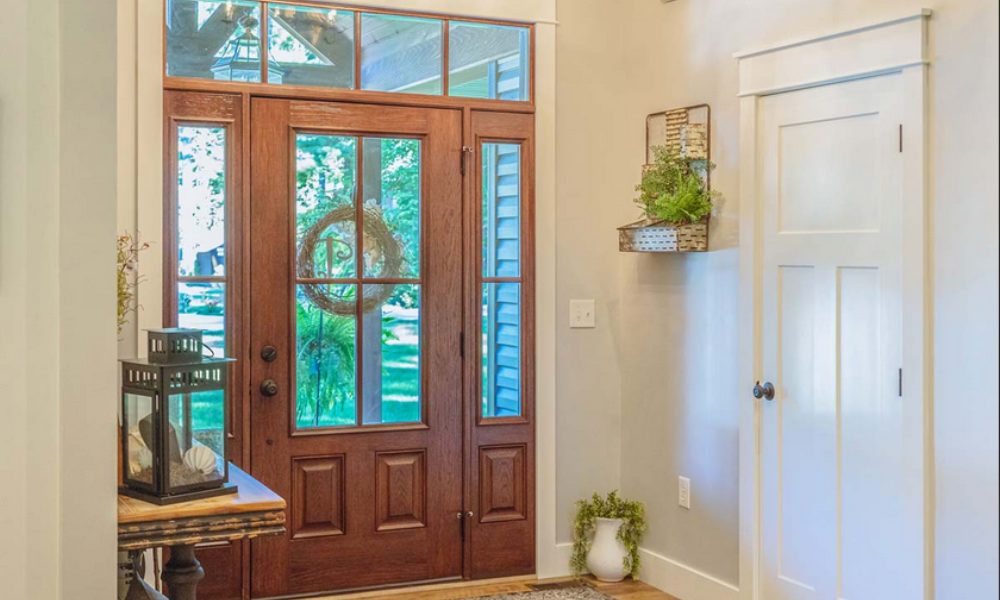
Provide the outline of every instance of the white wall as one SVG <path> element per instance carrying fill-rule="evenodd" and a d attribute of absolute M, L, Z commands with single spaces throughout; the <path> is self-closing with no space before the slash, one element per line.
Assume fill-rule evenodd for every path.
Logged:
<path fill-rule="evenodd" d="M 0 424 L 0 476 L 4 506 L 0 520 L 5 552 L 0 565 L 0 577 L 10 598 L 108 598 L 115 592 L 115 439 L 116 409 L 114 313 L 115 115 L 115 41 L 91 34 L 115 22 L 114 1 L 100 0 L 84 4 L 67 0 L 11 0 L 4 5 L 5 32 L 0 41 L 0 177 L 0 379 L 5 383 Z"/>
<path fill-rule="evenodd" d="M 619 17 L 627 20 L 628 36 L 611 38 L 610 46 L 623 44 L 630 87 L 620 92 L 625 108 L 636 94 L 644 101 L 627 120 L 634 135 L 625 151 L 607 152 L 609 177 L 637 166 L 642 157 L 641 114 L 657 109 L 708 101 L 713 109 L 714 186 L 725 196 L 712 225 L 711 253 L 703 256 L 675 257 L 622 256 L 619 266 L 620 357 L 622 389 L 622 488 L 647 503 L 651 527 L 645 547 L 724 582 L 737 583 L 737 465 L 738 403 L 749 401 L 749 382 L 737 381 L 736 323 L 738 212 L 738 114 L 735 51 L 890 18 L 926 6 L 932 8 L 933 65 L 931 70 L 934 296 L 937 594 L 942 599 L 997 597 L 998 530 L 997 427 L 997 202 L 997 3 L 993 0 L 880 0 L 752 0 L 736 3 L 725 0 L 680 0 L 667 4 L 635 0 L 615 6 Z M 606 203 L 626 204 L 631 195 L 624 191 L 611 198 L 604 189 L 577 197 L 578 206 L 609 213 Z M 692 477 L 692 510 L 676 507 L 676 476 Z M 602 236 L 616 224 L 612 221 L 575 235 Z M 567 164 L 560 155 L 560 169 L 583 167 L 586 163 Z"/>

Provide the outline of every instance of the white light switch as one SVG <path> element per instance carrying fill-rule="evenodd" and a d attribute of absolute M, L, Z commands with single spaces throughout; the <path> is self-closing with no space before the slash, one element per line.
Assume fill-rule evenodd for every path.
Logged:
<path fill-rule="evenodd" d="M 570 328 L 595 328 L 595 301 L 592 299 L 578 299 L 576 300 L 570 300 Z"/>

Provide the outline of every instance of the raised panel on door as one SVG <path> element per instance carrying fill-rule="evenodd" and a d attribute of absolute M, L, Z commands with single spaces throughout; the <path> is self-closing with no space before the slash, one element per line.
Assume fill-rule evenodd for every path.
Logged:
<path fill-rule="evenodd" d="M 255 476 L 290 501 L 288 534 L 252 542 L 252 589 L 255 596 L 308 594 L 462 576 L 462 465 L 461 318 L 462 236 L 461 176 L 456 168 L 461 156 L 461 116 L 459 111 L 258 99 L 252 101 L 251 176 L 251 294 L 252 468 Z M 270 363 L 259 353 L 267 345 L 278 351 Z M 271 380 L 278 393 L 270 395 L 258 385 Z"/>
<path fill-rule="evenodd" d="M 762 374 L 776 385 L 775 399 L 761 405 L 761 587 L 764 598 L 814 599 L 914 597 L 922 567 L 922 431 L 920 402 L 908 402 L 900 387 L 901 327 L 902 196 L 899 98 L 900 75 L 883 76 L 761 98 L 759 129 L 762 254 Z"/>

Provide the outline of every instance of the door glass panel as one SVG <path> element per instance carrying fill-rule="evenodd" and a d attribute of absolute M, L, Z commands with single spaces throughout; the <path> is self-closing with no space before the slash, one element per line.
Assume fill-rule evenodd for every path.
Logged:
<path fill-rule="evenodd" d="M 364 262 L 366 276 L 388 278 L 419 277 L 420 242 L 421 142 L 415 139 L 397 138 L 365 138 L 363 142 L 363 182 L 365 214 Z"/>
<path fill-rule="evenodd" d="M 363 13 L 361 21 L 361 42 L 362 46 L 361 89 L 372 90 L 439 95 L 443 93 L 442 86 L 443 56 L 443 24 L 442 20 L 385 14 Z"/>
<path fill-rule="evenodd" d="M 520 144 L 487 143 L 482 145 L 482 207 L 483 277 L 518 277 L 520 273 L 520 215 L 521 209 Z"/>
<path fill-rule="evenodd" d="M 481 350 L 481 388 L 482 414 L 484 418 L 521 416 L 521 346 L 520 283 L 500 283 L 486 283 L 482 285 L 481 324 L 482 345 Z"/>
<path fill-rule="evenodd" d="M 295 370 L 296 392 L 296 420 L 298 428 L 356 425 L 356 350 L 357 322 L 355 313 L 357 285 L 299 284 L 296 291 L 296 353 Z"/>
<path fill-rule="evenodd" d="M 449 95 L 465 97 L 523 101 L 529 99 L 529 29 L 525 27 L 516 27 L 457 21 L 450 21 L 449 26 Z"/>
<path fill-rule="evenodd" d="M 183 126 L 177 127 L 177 218 L 178 276 L 225 276 L 225 245 L 226 237 L 225 214 L 226 184 L 226 128 L 217 126 Z"/>
<path fill-rule="evenodd" d="M 373 304 L 362 316 L 364 336 L 363 345 L 363 424 L 420 422 L 421 418 L 420 303 L 420 285 L 367 285 L 365 289 L 366 305 Z"/>
<path fill-rule="evenodd" d="M 343 9 L 271 4 L 269 9 L 268 36 L 269 65 L 268 72 L 268 83 L 281 83 L 291 85 L 309 85 L 339 88 L 354 88 L 354 35 L 355 13 Z"/>
<path fill-rule="evenodd" d="M 246 0 L 173 0 L 166 2 L 167 75 L 233 81 L 260 82 L 260 3 Z"/>
<path fill-rule="evenodd" d="M 357 143 L 355 137 L 311 134 L 298 134 L 296 149 L 297 176 L 296 183 L 296 225 L 298 256 L 298 274 L 300 278 L 334 278 L 351 277 L 356 274 L 355 212 Z"/>

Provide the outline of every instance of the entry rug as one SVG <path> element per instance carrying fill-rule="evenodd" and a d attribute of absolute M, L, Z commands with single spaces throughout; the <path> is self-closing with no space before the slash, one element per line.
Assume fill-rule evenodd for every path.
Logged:
<path fill-rule="evenodd" d="M 612 600 L 610 597 L 592 588 L 578 585 L 570 587 L 565 587 L 529 592 L 522 592 L 479 597 L 473 600 Z"/>

